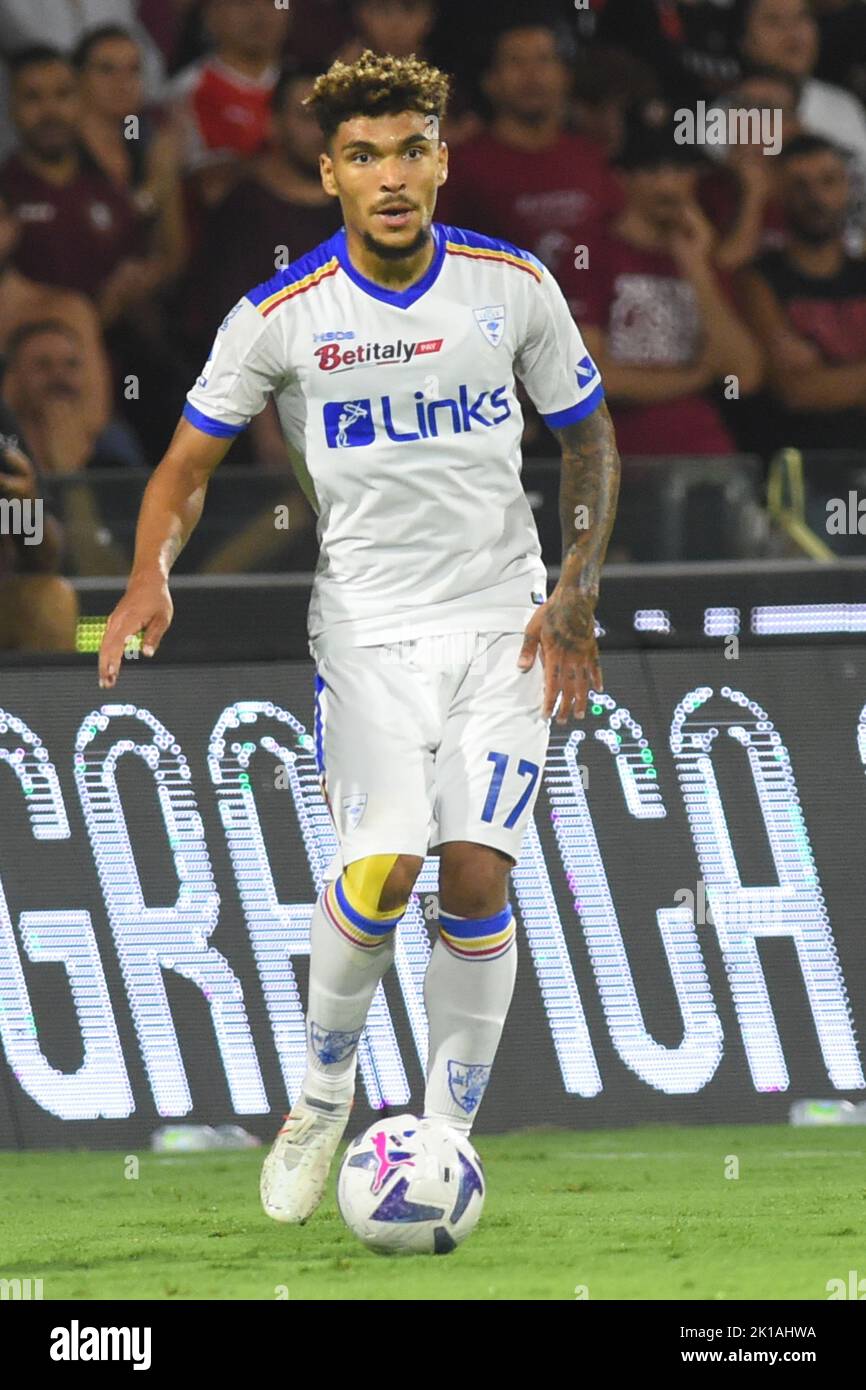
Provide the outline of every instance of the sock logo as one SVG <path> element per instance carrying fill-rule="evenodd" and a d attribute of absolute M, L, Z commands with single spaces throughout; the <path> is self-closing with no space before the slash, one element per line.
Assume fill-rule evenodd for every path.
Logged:
<path fill-rule="evenodd" d="M 448 1059 L 448 1079 L 449 1089 L 454 1100 L 467 1114 L 471 1114 L 479 1105 L 489 1080 L 491 1069 L 491 1065 L 462 1063 L 454 1059 Z"/>
<path fill-rule="evenodd" d="M 350 1055 L 357 1045 L 363 1029 L 348 1031 L 323 1029 L 311 1019 L 310 1024 L 310 1038 L 312 1047 L 318 1060 L 325 1065 L 337 1063 L 344 1060 Z"/>

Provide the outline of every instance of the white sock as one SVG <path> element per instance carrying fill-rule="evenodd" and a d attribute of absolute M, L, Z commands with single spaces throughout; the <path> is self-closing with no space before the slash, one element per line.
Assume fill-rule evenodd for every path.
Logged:
<path fill-rule="evenodd" d="M 341 1105 L 354 1097 L 358 1044 L 377 985 L 395 959 L 394 930 L 405 909 L 401 909 L 385 922 L 364 917 L 349 904 L 341 878 L 328 885 L 316 902 L 311 921 L 308 1007 L 306 1017 L 307 1065 L 302 1092 L 309 1097 Z"/>
<path fill-rule="evenodd" d="M 501 912 L 485 918 L 467 918 L 440 912 L 440 929 L 424 979 L 424 999 L 429 1025 L 429 1044 L 424 1116 L 438 1118 L 469 1135 L 489 1077 L 513 994 L 517 967 L 517 950 L 514 917 L 509 903 Z"/>

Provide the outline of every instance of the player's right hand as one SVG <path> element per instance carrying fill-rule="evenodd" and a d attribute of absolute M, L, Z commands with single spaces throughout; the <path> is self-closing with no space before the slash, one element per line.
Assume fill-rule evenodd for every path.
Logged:
<path fill-rule="evenodd" d="M 125 647 L 130 638 L 142 631 L 142 650 L 145 656 L 153 656 L 172 621 L 174 609 L 167 582 L 161 574 L 130 580 L 125 594 L 109 618 L 99 653 L 99 688 L 110 689 L 116 684 Z"/>

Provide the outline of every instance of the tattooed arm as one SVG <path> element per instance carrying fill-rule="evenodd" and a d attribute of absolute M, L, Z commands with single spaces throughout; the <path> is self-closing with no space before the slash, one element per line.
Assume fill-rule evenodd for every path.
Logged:
<path fill-rule="evenodd" d="M 205 434 L 182 417 L 167 452 L 147 482 L 138 518 L 134 560 L 126 591 L 109 618 L 99 656 L 100 687 L 114 687 L 127 640 L 143 630 L 143 655 L 153 655 L 173 618 L 173 604 L 167 587 L 170 571 L 201 516 L 209 478 L 229 448 L 233 439 Z"/>
<path fill-rule="evenodd" d="M 556 722 L 564 725 L 572 714 L 582 719 L 589 689 L 603 689 L 596 639 L 594 613 L 598 596 L 601 572 L 616 511 L 620 478 L 620 462 L 610 415 L 605 402 L 581 421 L 555 431 L 562 448 L 562 477 L 560 493 L 560 514 L 563 538 L 563 558 L 560 578 L 551 596 L 529 622 L 518 664 L 525 670 L 531 668 L 540 644 L 545 676 L 544 716 L 550 717 L 558 695 L 562 696 Z"/>

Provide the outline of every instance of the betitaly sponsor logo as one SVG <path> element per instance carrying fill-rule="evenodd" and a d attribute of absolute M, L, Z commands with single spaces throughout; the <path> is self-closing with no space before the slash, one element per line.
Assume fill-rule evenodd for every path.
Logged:
<path fill-rule="evenodd" d="M 329 448 L 351 448 L 371 445 L 381 433 L 394 443 L 413 442 L 497 427 L 512 415 L 507 385 L 476 394 L 466 384 L 460 384 L 456 397 L 428 400 L 422 391 L 414 392 L 412 402 L 386 395 L 378 399 L 366 398 L 324 404 L 323 416 L 326 439 Z"/>
<path fill-rule="evenodd" d="M 419 357 L 440 353 L 444 342 L 442 337 L 412 342 L 400 339 L 389 343 L 374 342 L 358 345 L 348 349 L 342 346 L 340 341 L 328 341 L 316 348 L 314 354 L 321 370 L 329 372 L 341 372 L 372 363 L 379 365 L 405 365 Z"/>

